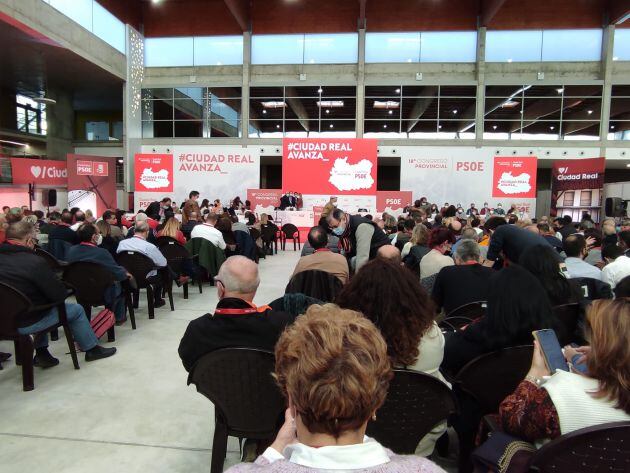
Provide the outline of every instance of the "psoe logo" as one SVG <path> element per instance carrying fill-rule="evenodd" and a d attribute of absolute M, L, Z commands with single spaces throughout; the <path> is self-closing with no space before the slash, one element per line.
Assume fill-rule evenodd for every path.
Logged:
<path fill-rule="evenodd" d="M 81 161 L 77 160 L 76 165 L 76 169 L 77 175 L 93 175 L 93 165 L 92 161 Z"/>

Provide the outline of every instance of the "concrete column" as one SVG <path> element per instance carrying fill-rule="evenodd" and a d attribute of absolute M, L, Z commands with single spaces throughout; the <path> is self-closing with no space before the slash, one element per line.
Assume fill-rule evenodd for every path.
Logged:
<path fill-rule="evenodd" d="M 46 154 L 49 159 L 60 159 L 65 160 L 68 153 L 73 153 L 74 149 L 72 144 L 74 136 L 74 111 L 72 97 L 69 93 L 59 90 L 47 90 L 47 96 L 56 100 L 56 105 L 46 105 L 46 116 L 48 126 L 46 140 Z"/>
<path fill-rule="evenodd" d="M 360 28 L 358 35 L 358 53 L 357 76 L 356 103 L 356 132 L 358 138 L 362 138 L 364 133 L 364 122 L 365 112 L 364 108 L 365 102 L 365 39 L 366 29 Z"/>
<path fill-rule="evenodd" d="M 602 104 L 600 124 L 600 142 L 601 140 L 600 155 L 606 156 L 606 149 L 607 137 L 609 130 L 609 121 L 611 106 L 612 78 L 614 38 L 615 25 L 609 25 L 604 29 L 602 45 L 602 78 L 604 82 L 602 90 Z"/>
<path fill-rule="evenodd" d="M 131 193 L 134 189 L 134 156 L 141 151 L 142 127 L 142 111 L 141 90 L 144 73 L 144 37 L 130 26 L 126 25 L 127 31 L 126 54 L 127 64 L 127 81 L 124 86 L 123 103 L 124 137 L 123 135 L 124 151 L 124 190 Z"/>
<path fill-rule="evenodd" d="M 476 66 L 477 70 L 476 112 L 475 123 L 475 144 L 477 147 L 481 147 L 483 143 L 484 124 L 485 104 L 485 71 L 486 67 L 485 60 L 486 28 L 481 26 L 478 30 Z"/>
<path fill-rule="evenodd" d="M 249 134 L 250 102 L 250 84 L 251 48 L 251 32 L 243 32 L 243 56 L 242 79 L 242 91 L 241 118 L 242 122 L 241 129 L 242 139 L 245 144 Z"/>

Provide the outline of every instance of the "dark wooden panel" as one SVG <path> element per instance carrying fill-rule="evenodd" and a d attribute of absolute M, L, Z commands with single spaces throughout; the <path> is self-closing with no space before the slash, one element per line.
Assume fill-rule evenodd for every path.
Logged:
<path fill-rule="evenodd" d="M 150 37 L 185 36 L 224 35 L 234 35 L 243 34 L 241 29 L 225 4 L 223 0 L 168 0 L 155 4 L 143 1 L 144 31 L 145 36 Z"/>
<path fill-rule="evenodd" d="M 607 4 L 607 0 L 526 0 L 507 0 L 488 25 L 489 29 L 534 29 L 591 28 L 598 28 L 602 26 L 604 13 Z"/>
<path fill-rule="evenodd" d="M 252 19 L 253 23 L 253 34 L 273 34 L 353 32 L 357 30 L 359 11 L 359 0 L 302 0 L 294 2 L 288 2 L 284 0 L 253 1 Z"/>
<path fill-rule="evenodd" d="M 403 31 L 435 31 L 458 30 L 475 30 L 477 23 L 477 17 L 479 10 L 478 2 L 473 0 L 450 0 L 446 1 L 424 0 L 368 0 L 366 8 L 367 26 L 367 31 L 380 31 L 384 32 Z"/>
<path fill-rule="evenodd" d="M 124 23 L 129 24 L 136 29 L 139 30 L 142 22 L 142 7 L 139 0 L 97 0 L 102 6 Z"/>

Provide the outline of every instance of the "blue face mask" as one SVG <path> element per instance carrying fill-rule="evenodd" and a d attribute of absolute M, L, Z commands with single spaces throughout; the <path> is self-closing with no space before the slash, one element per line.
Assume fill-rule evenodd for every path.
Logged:
<path fill-rule="evenodd" d="M 337 236 L 342 236 L 345 231 L 345 227 L 340 226 L 335 228 L 331 231 Z"/>

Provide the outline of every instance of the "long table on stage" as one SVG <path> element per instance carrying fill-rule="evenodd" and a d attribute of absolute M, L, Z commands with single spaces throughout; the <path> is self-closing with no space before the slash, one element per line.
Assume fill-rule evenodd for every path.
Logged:
<path fill-rule="evenodd" d="M 314 212 L 306 210 L 293 211 L 285 210 L 286 211 L 276 210 L 274 217 L 274 222 L 280 227 L 285 224 L 290 223 L 299 228 L 311 228 L 314 224 Z"/>

